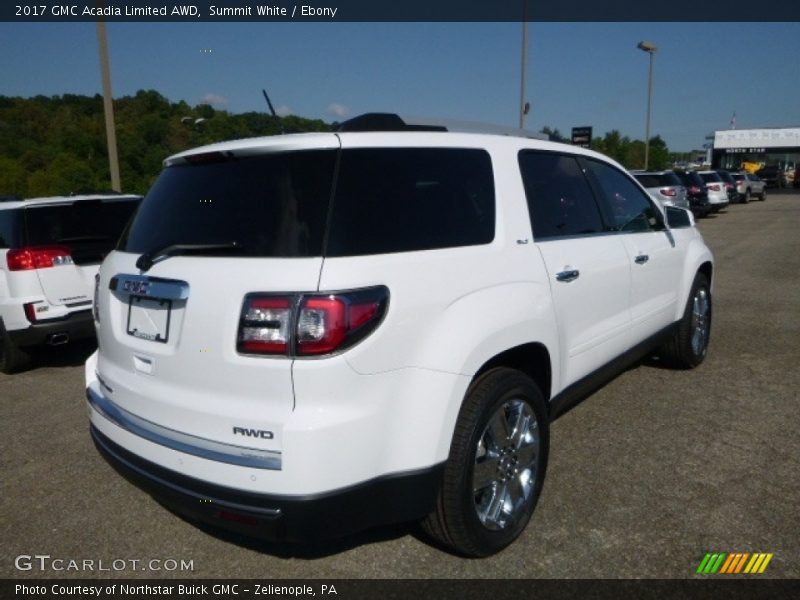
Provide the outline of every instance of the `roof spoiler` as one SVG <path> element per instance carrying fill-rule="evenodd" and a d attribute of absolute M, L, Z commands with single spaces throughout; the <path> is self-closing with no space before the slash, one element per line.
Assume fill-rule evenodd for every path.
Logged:
<path fill-rule="evenodd" d="M 548 140 L 549 136 L 545 134 L 526 130 L 482 123 L 444 119 L 435 119 L 420 117 L 403 117 L 393 113 L 366 113 L 340 123 L 337 128 L 336 132 L 391 132 L 414 131 L 475 133 L 493 134 L 544 140 Z"/>

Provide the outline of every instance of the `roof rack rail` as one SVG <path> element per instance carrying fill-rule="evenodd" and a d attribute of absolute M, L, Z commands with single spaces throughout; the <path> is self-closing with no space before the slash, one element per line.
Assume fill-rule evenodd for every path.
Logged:
<path fill-rule="evenodd" d="M 337 132 L 424 131 L 472 133 L 481 133 L 529 138 L 530 139 L 548 140 L 549 136 L 545 134 L 528 130 L 476 122 L 418 117 L 403 117 L 393 113 L 366 113 L 340 123 L 336 130 Z"/>

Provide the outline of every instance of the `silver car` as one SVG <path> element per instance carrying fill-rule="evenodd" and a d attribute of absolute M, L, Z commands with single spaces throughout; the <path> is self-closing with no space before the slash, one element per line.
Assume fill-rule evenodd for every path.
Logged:
<path fill-rule="evenodd" d="M 686 189 L 678 176 L 672 171 L 632 171 L 631 173 L 648 192 L 654 198 L 660 203 L 665 206 L 669 205 L 681 208 L 690 209 L 690 205 Z"/>
<path fill-rule="evenodd" d="M 746 172 L 733 172 L 731 174 L 736 183 L 736 188 L 738 195 L 738 202 L 749 203 L 752 197 L 756 197 L 762 201 L 766 199 L 766 183 L 757 176 Z"/>

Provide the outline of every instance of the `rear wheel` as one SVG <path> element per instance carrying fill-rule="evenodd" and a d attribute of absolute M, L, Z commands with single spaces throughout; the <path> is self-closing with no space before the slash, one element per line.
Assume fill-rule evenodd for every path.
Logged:
<path fill-rule="evenodd" d="M 760 202 L 761 201 L 765 201 L 767 193 L 766 188 L 762 188 L 762 191 L 759 197 Z"/>
<path fill-rule="evenodd" d="M 459 414 L 436 510 L 423 521 L 423 529 L 439 542 L 466 556 L 481 557 L 496 553 L 514 541 L 522 532 L 530 519 L 542 488 L 547 463 L 549 430 L 544 398 L 533 380 L 521 372 L 507 368 L 496 368 L 486 373 L 472 384 Z"/>
<path fill-rule="evenodd" d="M 32 362 L 32 354 L 28 351 L 17 346 L 10 338 L 1 322 L 0 325 L 0 372 L 10 374 L 25 370 L 31 366 Z"/>
<path fill-rule="evenodd" d="M 751 200 L 751 190 L 748 188 L 745 193 L 744 197 L 743 198 L 743 202 L 746 204 L 750 202 Z"/>
<path fill-rule="evenodd" d="M 672 337 L 661 349 L 661 356 L 674 367 L 681 368 L 693 368 L 701 364 L 706 357 L 710 334 L 712 310 L 712 304 L 710 288 L 707 277 L 702 273 L 697 273 L 690 292 L 682 319 Z"/>

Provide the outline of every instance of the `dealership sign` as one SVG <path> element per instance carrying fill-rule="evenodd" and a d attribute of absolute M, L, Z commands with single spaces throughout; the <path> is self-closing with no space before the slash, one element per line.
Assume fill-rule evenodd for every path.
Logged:
<path fill-rule="evenodd" d="M 586 148 L 591 148 L 592 132 L 592 127 L 588 126 L 582 127 L 572 127 L 572 134 L 571 138 L 572 144 Z"/>
<path fill-rule="evenodd" d="M 746 149 L 758 149 L 763 152 L 778 148 L 795 148 L 800 147 L 800 127 L 794 128 L 752 129 L 714 131 L 714 149 L 736 149 L 742 153 Z"/>

